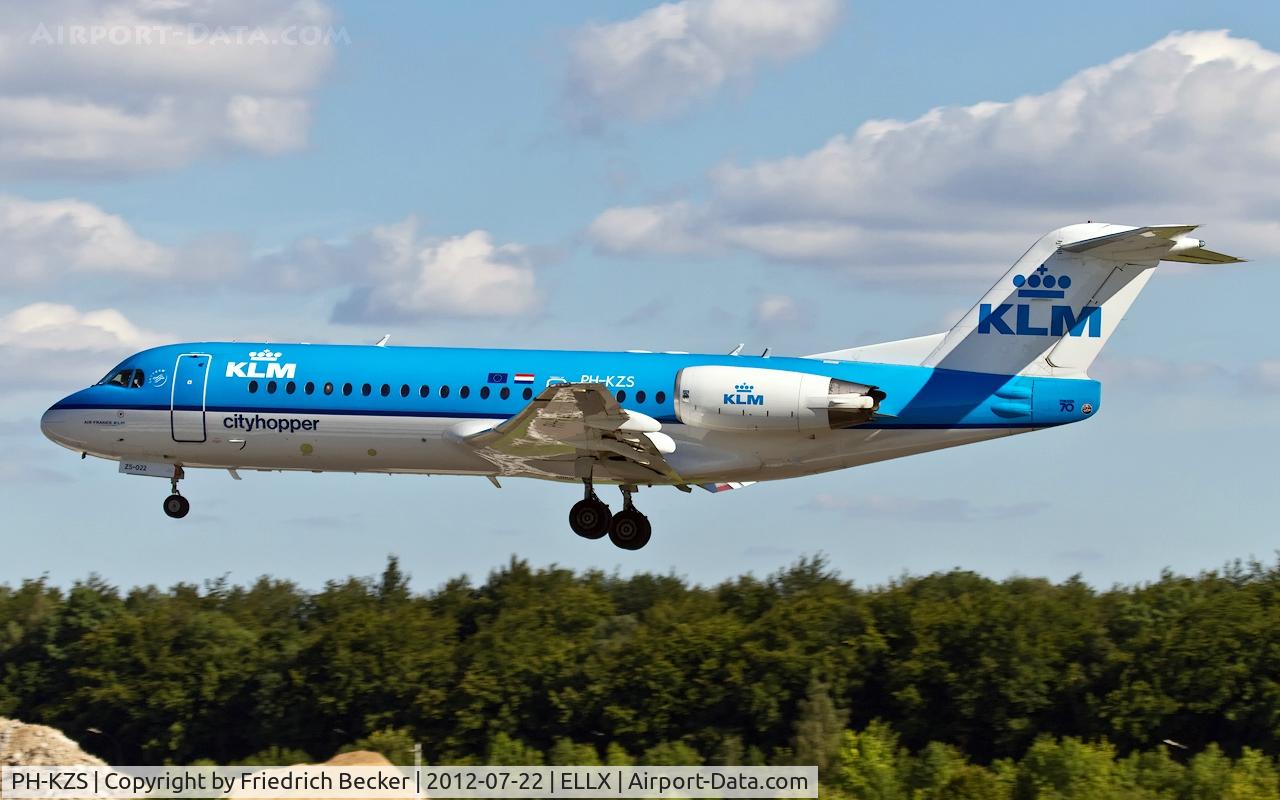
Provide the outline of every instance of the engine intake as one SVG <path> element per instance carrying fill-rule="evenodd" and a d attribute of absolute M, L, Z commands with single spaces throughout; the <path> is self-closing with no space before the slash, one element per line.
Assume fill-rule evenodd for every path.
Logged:
<path fill-rule="evenodd" d="M 686 425 L 723 431 L 765 430 L 786 431 L 837 429 L 862 424 L 871 419 L 886 395 L 875 387 L 812 374 L 763 368 L 716 366 L 699 366 L 682 369 L 676 379 L 676 416 Z"/>

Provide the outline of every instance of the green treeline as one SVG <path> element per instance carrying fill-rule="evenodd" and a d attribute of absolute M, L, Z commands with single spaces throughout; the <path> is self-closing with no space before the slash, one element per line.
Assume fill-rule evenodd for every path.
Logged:
<path fill-rule="evenodd" d="M 1097 591 L 1077 580 L 989 579 L 958 570 L 862 589 L 835 575 L 821 559 L 805 560 L 767 578 L 743 577 L 707 588 L 676 577 L 533 569 L 515 560 L 478 585 L 459 578 L 427 594 L 414 594 L 394 558 L 379 579 L 346 579 L 313 593 L 267 577 L 245 588 L 222 582 L 120 591 L 95 578 L 63 591 L 39 579 L 0 589 L 0 715 L 55 726 L 114 763 L 279 762 L 329 755 L 355 743 L 380 749 L 403 764 L 410 741 L 421 741 L 429 763 L 819 763 L 830 791 L 863 797 L 1129 797 L 1275 797 L 1280 746 L 1280 567 L 1251 563 L 1187 578 L 1168 574 L 1148 585 Z"/>

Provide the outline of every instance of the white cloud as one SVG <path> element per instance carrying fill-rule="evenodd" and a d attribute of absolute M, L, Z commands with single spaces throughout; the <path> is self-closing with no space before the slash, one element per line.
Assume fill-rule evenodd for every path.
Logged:
<path fill-rule="evenodd" d="M 260 260 L 261 273 L 270 276 L 283 287 L 339 281 L 357 286 L 334 310 L 335 321 L 362 322 L 435 317 L 499 317 L 524 315 L 538 309 L 541 299 L 526 247 L 518 244 L 496 244 L 488 231 L 480 230 L 445 238 L 420 236 L 418 220 L 412 216 L 399 223 L 377 227 L 346 242 L 328 242 L 312 239 L 300 241 L 286 251 Z"/>
<path fill-rule="evenodd" d="M 308 124 L 308 95 L 331 62 L 335 43 L 344 41 L 329 9 L 317 0 L 235 0 L 219 3 L 141 0 L 56 0 L 37 4 L 7 3 L 0 29 L 0 171 L 19 176 L 128 174 L 177 166 L 203 154 L 223 150 L 243 150 L 271 154 L 304 146 Z"/>
<path fill-rule="evenodd" d="M 20 381 L 6 381 L 2 390 L 11 391 L 50 386 L 83 386 L 101 376 L 116 360 L 136 351 L 172 341 L 174 337 L 139 327 L 114 308 L 83 311 L 69 305 L 38 301 L 0 315 L 0 352 L 11 375 L 22 376 Z"/>
<path fill-rule="evenodd" d="M 116 309 L 102 309 L 82 312 L 70 305 L 42 302 L 22 306 L 0 317 L 0 347 L 46 352 L 111 351 L 131 348 L 135 350 L 162 344 L 166 336 L 136 326 Z"/>
<path fill-rule="evenodd" d="M 1271 189 L 1280 178 L 1280 55 L 1222 31 L 1175 33 L 1145 49 L 1079 73 L 1051 91 L 1010 101 L 935 109 L 912 121 L 874 120 L 803 155 L 747 165 L 723 164 L 710 171 L 708 201 L 608 209 L 587 230 L 597 247 L 605 252 L 640 254 L 700 253 L 715 248 L 739 249 L 780 261 L 831 264 L 855 269 L 871 280 L 916 280 L 932 276 L 991 275 L 1011 262 L 1038 234 L 1088 218 L 1131 224 L 1182 222 L 1212 223 L 1212 239 L 1226 251 L 1252 257 L 1280 253 L 1280 203 Z"/>
<path fill-rule="evenodd" d="M 168 249 L 138 235 L 121 217 L 108 213 L 89 203 L 73 199 L 34 201 L 0 194 L 0 250 L 7 265 L 6 276 L 13 283 L 28 284 L 51 281 L 67 274 L 92 274 L 121 273 L 142 276 L 164 275 L 173 265 L 173 255 Z"/>
<path fill-rule="evenodd" d="M 780 294 L 770 294 L 760 298 L 755 307 L 753 316 L 756 325 L 773 325 L 797 322 L 800 318 L 800 307 L 794 298 L 788 295 Z"/>
<path fill-rule="evenodd" d="M 838 0 L 683 0 L 650 8 L 634 18 L 608 24 L 592 24 L 579 31 L 572 42 L 565 101 L 574 123 L 585 129 L 601 128 L 613 117 L 649 120 L 673 115 L 730 81 L 746 79 L 764 63 L 782 61 L 815 49 L 832 30 L 840 9 Z"/>
<path fill-rule="evenodd" d="M 494 242 L 490 233 L 481 229 L 450 237 L 431 238 L 420 234 L 416 217 L 374 228 L 341 240 L 301 239 L 279 252 L 250 257 L 245 243 L 228 236 L 210 236 L 167 247 L 140 236 L 122 218 L 76 198 L 40 201 L 0 195 L 0 249 L 8 266 L 6 277 L 12 286 L 51 286 L 75 277 L 76 283 L 96 287 L 91 278 L 144 281 L 150 291 L 189 286 L 193 280 L 234 289 L 242 284 L 225 278 L 252 276 L 254 290 L 313 293 L 346 288 L 350 294 L 333 312 L 337 321 L 372 321 L 434 317 L 516 317 L 538 309 L 541 299 L 529 249 L 519 244 Z"/>

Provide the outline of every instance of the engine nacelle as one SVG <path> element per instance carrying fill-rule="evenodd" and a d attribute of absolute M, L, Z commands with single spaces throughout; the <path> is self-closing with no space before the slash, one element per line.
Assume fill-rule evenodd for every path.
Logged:
<path fill-rule="evenodd" d="M 699 366 L 682 369 L 676 379 L 676 416 L 686 425 L 724 431 L 763 430 L 790 431 L 844 428 L 871 420 L 885 395 L 874 387 L 812 374 L 763 368 L 744 368 L 725 366 Z"/>

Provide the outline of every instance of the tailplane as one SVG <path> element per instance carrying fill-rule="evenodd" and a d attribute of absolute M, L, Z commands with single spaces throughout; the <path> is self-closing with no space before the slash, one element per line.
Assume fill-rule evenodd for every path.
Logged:
<path fill-rule="evenodd" d="M 1096 223 L 1070 225 L 1049 233 L 1032 246 L 962 320 L 947 333 L 825 354 L 820 357 L 899 363 L 916 363 L 933 367 L 998 374 L 1084 375 L 1162 260 L 1207 264 L 1235 263 L 1243 260 L 1205 249 L 1203 241 L 1187 236 L 1197 226 L 1183 225 L 1135 227 Z"/>

